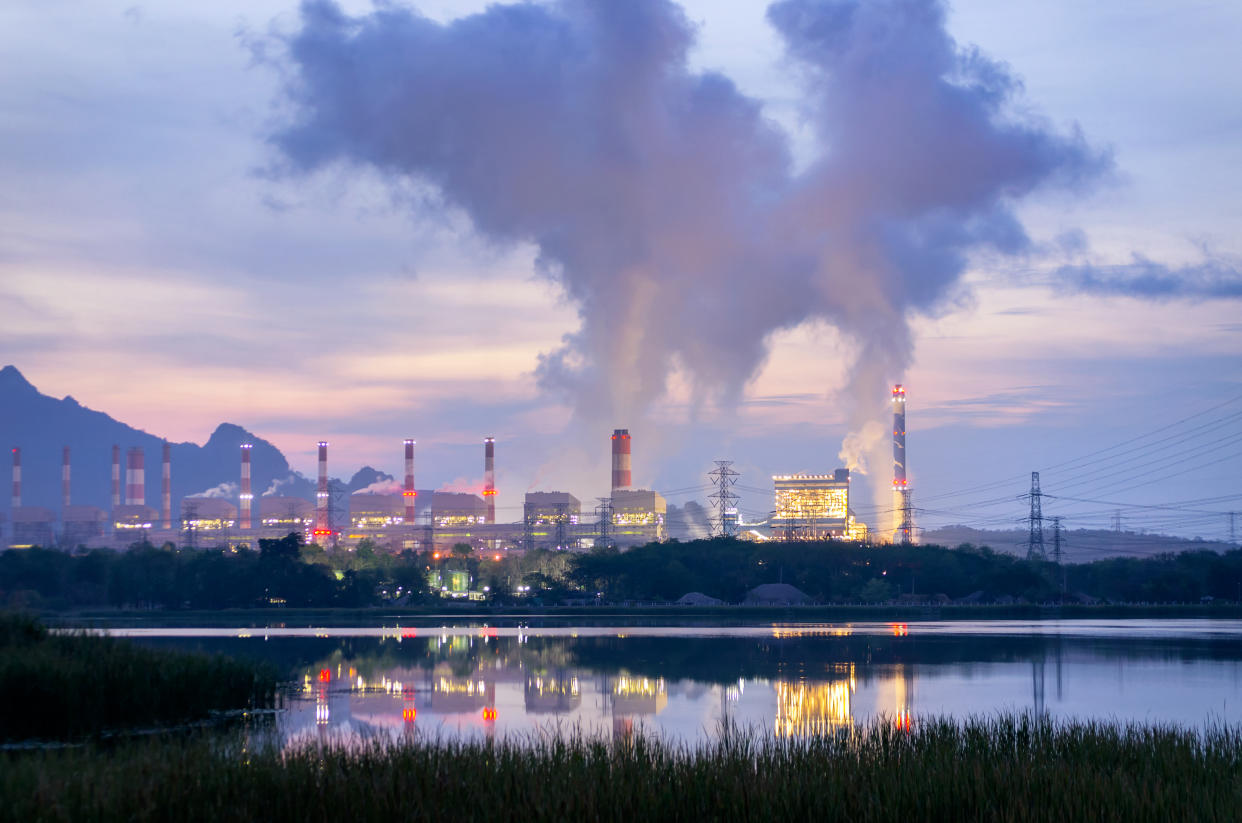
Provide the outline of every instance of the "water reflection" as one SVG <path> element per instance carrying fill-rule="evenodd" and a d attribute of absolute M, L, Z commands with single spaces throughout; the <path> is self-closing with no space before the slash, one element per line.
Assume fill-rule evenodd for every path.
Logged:
<path fill-rule="evenodd" d="M 877 627 L 779 626 L 680 634 L 666 628 L 544 632 L 466 626 L 343 633 L 321 630 L 299 636 L 275 636 L 251 629 L 251 637 L 144 636 L 142 642 L 266 657 L 289 671 L 296 685 L 278 722 L 279 733 L 290 742 L 334 736 L 414 735 L 487 739 L 504 735 L 575 731 L 594 736 L 626 737 L 640 730 L 689 741 L 715 735 L 723 723 L 789 736 L 836 733 L 879 718 L 908 730 L 926 717 L 1031 710 L 1061 716 L 1118 718 L 1200 725 L 1208 721 L 1242 722 L 1242 624 L 1174 635 L 1147 628 L 1127 636 L 1115 620 L 1103 634 L 1000 631 L 996 625 L 972 632 L 924 631 L 920 624 L 894 624 Z"/>

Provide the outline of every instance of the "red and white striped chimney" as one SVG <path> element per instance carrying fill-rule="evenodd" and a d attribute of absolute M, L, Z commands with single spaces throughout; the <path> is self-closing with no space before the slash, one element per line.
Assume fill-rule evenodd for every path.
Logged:
<path fill-rule="evenodd" d="M 415 441 L 411 439 L 404 439 L 405 453 L 405 468 L 404 489 L 403 493 L 405 510 L 404 521 L 405 525 L 413 525 L 416 518 L 416 494 L 414 475 L 414 449 Z"/>
<path fill-rule="evenodd" d="M 127 453 L 126 505 L 133 506 L 145 506 L 145 462 L 144 453 L 141 448 L 134 447 L 129 449 Z"/>
<path fill-rule="evenodd" d="M 325 441 L 319 441 L 318 446 L 318 483 L 316 505 L 316 513 L 314 531 L 315 535 L 331 535 L 331 526 L 329 520 L 328 504 L 329 500 L 327 458 L 327 449 L 329 444 Z"/>
<path fill-rule="evenodd" d="M 112 448 L 111 479 L 111 503 L 113 510 L 121 505 L 120 461 L 120 446 L 115 444 Z"/>
<path fill-rule="evenodd" d="M 12 478 L 13 482 L 12 489 L 12 508 L 15 510 L 21 507 L 21 451 L 19 446 L 12 449 Z"/>
<path fill-rule="evenodd" d="M 628 429 L 615 429 L 612 438 L 612 492 L 630 488 L 632 483 L 631 470 L 631 440 Z"/>
<path fill-rule="evenodd" d="M 168 442 L 164 442 L 162 448 L 162 491 L 161 498 L 162 528 L 170 531 L 172 527 L 171 516 L 171 447 Z"/>
<path fill-rule="evenodd" d="M 252 444 L 241 444 L 240 489 L 239 501 L 240 505 L 240 529 L 245 530 L 251 529 L 251 515 L 253 495 L 251 485 L 251 452 Z"/>
<path fill-rule="evenodd" d="M 71 477 L 70 446 L 63 446 L 62 473 L 62 509 L 67 510 L 71 505 Z"/>
<path fill-rule="evenodd" d="M 484 489 L 483 494 L 487 503 L 487 516 L 486 523 L 495 524 L 495 469 L 494 464 L 495 454 L 493 437 L 486 437 L 484 441 L 485 447 L 485 466 Z"/>

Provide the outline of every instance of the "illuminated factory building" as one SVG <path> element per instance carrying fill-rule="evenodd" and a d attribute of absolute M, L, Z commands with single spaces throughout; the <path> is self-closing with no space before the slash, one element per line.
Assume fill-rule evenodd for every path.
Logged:
<path fill-rule="evenodd" d="M 221 534 L 235 531 L 237 527 L 237 508 L 226 500 L 218 498 L 188 497 L 181 502 L 181 521 L 183 531 L 200 533 Z"/>
<path fill-rule="evenodd" d="M 613 490 L 611 501 L 614 536 L 619 543 L 644 543 L 663 539 L 667 510 L 666 500 L 656 491 L 636 489 Z"/>
<path fill-rule="evenodd" d="M 527 492 L 524 499 L 524 516 L 526 531 L 524 538 L 529 540 L 530 548 L 569 548 L 578 545 L 580 539 L 581 503 L 574 495 L 564 492 L 551 491 L 547 492 Z"/>
<path fill-rule="evenodd" d="M 832 475 L 779 475 L 773 477 L 775 488 L 775 511 L 772 522 L 774 536 L 779 539 L 802 540 L 832 538 L 850 540 L 865 540 L 867 527 L 855 519 L 849 504 L 850 474 L 848 469 L 837 469 Z"/>

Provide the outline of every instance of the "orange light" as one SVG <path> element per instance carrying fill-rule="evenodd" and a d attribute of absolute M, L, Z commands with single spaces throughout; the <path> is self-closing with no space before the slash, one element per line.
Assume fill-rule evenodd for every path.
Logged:
<path fill-rule="evenodd" d="M 329 669 L 325 668 L 320 670 L 319 675 L 319 680 L 322 682 L 329 682 L 331 678 L 331 673 Z"/>
<path fill-rule="evenodd" d="M 402 494 L 407 497 L 416 497 L 417 495 L 417 491 L 406 491 Z"/>
<path fill-rule="evenodd" d="M 416 708 L 404 708 L 402 714 L 404 722 L 413 722 L 416 718 Z"/>
<path fill-rule="evenodd" d="M 439 552 L 435 552 L 434 554 L 433 552 L 433 559 L 438 559 L 440 558 L 440 554 Z"/>
<path fill-rule="evenodd" d="M 499 562 L 501 558 L 500 554 L 495 554 L 493 558 L 495 562 Z"/>
<path fill-rule="evenodd" d="M 488 489 L 490 490 L 484 490 L 482 495 L 486 496 L 495 495 L 496 491 L 493 489 Z"/>
<path fill-rule="evenodd" d="M 497 710 L 491 707 L 482 709 L 482 719 L 485 721 L 495 721 L 497 718 Z"/>

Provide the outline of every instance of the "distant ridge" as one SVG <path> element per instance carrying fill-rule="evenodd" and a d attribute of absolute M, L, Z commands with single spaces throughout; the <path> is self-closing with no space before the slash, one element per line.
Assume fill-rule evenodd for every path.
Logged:
<path fill-rule="evenodd" d="M 110 468 L 112 444 L 145 449 L 147 504 L 158 507 L 161 483 L 160 463 L 163 438 L 118 421 L 105 413 L 87 408 L 70 396 L 58 399 L 42 394 L 14 365 L 7 365 L 0 369 L 0 447 L 21 447 L 23 468 L 23 504 L 61 510 L 61 448 L 71 447 L 73 504 L 110 507 Z M 251 456 L 254 489 L 257 495 L 281 480 L 280 494 L 309 496 L 313 483 L 290 469 L 287 459 L 274 445 L 233 423 L 221 423 L 202 446 L 190 442 L 172 443 L 172 492 L 175 517 L 181 498 L 239 482 L 239 446 L 246 442 L 253 444 Z M 12 502 L 7 494 L 0 499 L 0 511 L 8 515 Z"/>
<path fill-rule="evenodd" d="M 1147 557 L 1157 554 L 1207 550 L 1221 552 L 1231 549 L 1228 543 L 1153 534 L 1143 534 L 1121 531 L 1076 529 L 1062 533 L 1064 555 L 1067 562 L 1077 563 L 1118 556 Z M 1026 556 L 1028 535 L 1027 530 L 982 530 L 960 525 L 952 525 L 926 531 L 920 538 L 920 542 L 946 546 L 951 548 L 967 543 L 977 546 L 987 546 L 996 551 Z M 1052 544 L 1052 529 L 1046 526 L 1044 536 L 1045 548 L 1051 560 Z"/>

